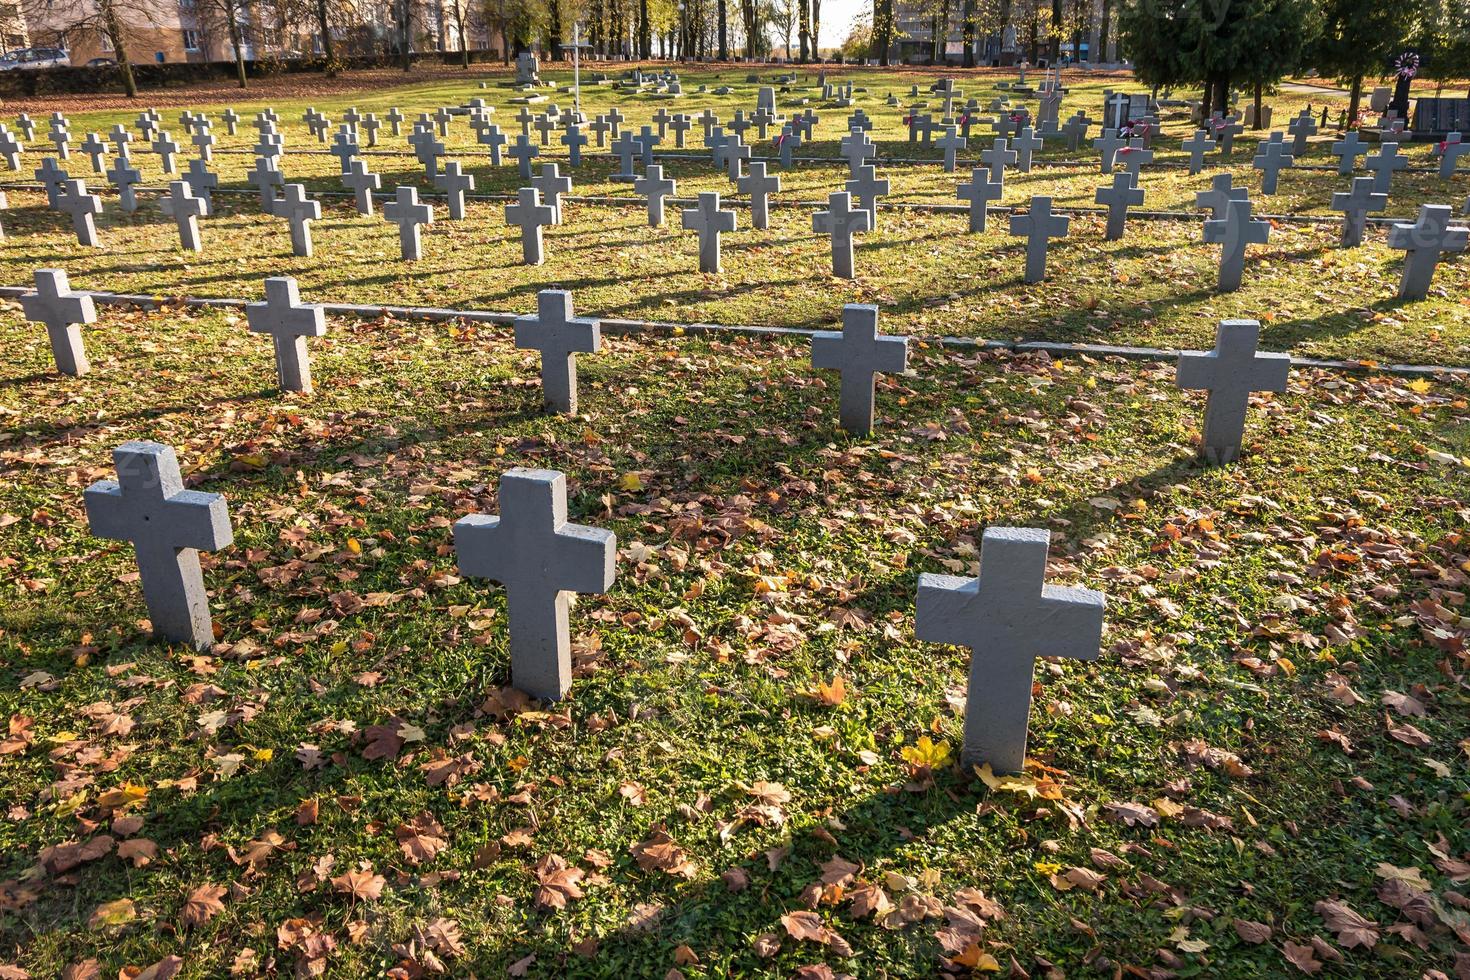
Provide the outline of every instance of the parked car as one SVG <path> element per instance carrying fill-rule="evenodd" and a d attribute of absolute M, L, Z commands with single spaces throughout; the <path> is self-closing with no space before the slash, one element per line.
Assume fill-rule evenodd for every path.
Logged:
<path fill-rule="evenodd" d="M 90 68 L 103 68 L 116 67 L 118 63 L 114 58 L 106 57 L 95 57 L 86 62 L 85 67 Z"/>
<path fill-rule="evenodd" d="M 49 47 L 33 47 L 12 50 L 0 57 L 0 71 L 21 70 L 32 70 L 56 67 L 65 67 L 70 65 L 70 57 L 64 49 Z"/>

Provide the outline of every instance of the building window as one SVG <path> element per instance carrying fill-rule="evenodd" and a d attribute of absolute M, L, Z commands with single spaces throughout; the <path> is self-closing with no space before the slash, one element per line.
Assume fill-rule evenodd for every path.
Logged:
<path fill-rule="evenodd" d="M 110 35 L 105 32 L 99 33 L 100 43 L 100 49 L 105 52 L 114 52 L 114 47 Z"/>
<path fill-rule="evenodd" d="M 199 50 L 199 34 L 197 30 L 191 29 L 182 29 L 183 45 L 186 51 L 195 51 Z"/>

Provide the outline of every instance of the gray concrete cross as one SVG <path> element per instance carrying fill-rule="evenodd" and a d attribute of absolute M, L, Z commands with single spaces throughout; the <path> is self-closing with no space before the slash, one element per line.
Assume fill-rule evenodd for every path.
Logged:
<path fill-rule="evenodd" d="M 519 188 L 517 203 L 508 205 L 505 212 L 507 224 L 521 227 L 523 262 L 528 265 L 541 265 L 544 261 L 543 226 L 551 224 L 555 217 L 555 209 L 541 202 L 539 189 L 533 186 Z"/>
<path fill-rule="evenodd" d="M 581 149 L 588 144 L 588 138 L 582 134 L 580 126 L 572 122 L 560 138 L 560 142 L 568 147 L 569 161 L 569 166 L 576 167 L 581 165 Z"/>
<path fill-rule="evenodd" d="M 1215 149 L 1215 141 L 1210 138 L 1208 130 L 1202 128 L 1196 130 L 1192 137 L 1181 142 L 1181 148 L 1190 154 L 1188 171 L 1192 176 L 1200 173 L 1203 167 L 1205 155 Z"/>
<path fill-rule="evenodd" d="M 373 192 L 381 189 L 381 179 L 379 175 L 369 171 L 365 160 L 355 159 L 350 162 L 347 172 L 341 176 L 342 183 L 354 193 L 354 202 L 357 212 L 368 217 L 374 213 Z"/>
<path fill-rule="evenodd" d="M 168 131 L 160 131 L 156 139 L 152 142 L 151 147 L 159 157 L 163 173 L 168 174 L 177 173 L 176 156 L 180 150 L 179 144 L 172 139 Z"/>
<path fill-rule="evenodd" d="M 433 114 L 433 119 L 437 126 L 438 130 L 438 135 L 442 137 L 447 137 L 449 125 L 453 118 L 453 113 L 451 113 L 447 107 L 440 106 Z"/>
<path fill-rule="evenodd" d="M 662 165 L 654 165 L 647 168 L 644 175 L 634 181 L 633 190 L 647 198 L 647 213 L 650 227 L 661 227 L 664 221 L 664 198 L 676 194 L 676 181 L 672 178 L 664 178 Z"/>
<path fill-rule="evenodd" d="M 634 139 L 638 146 L 641 162 L 645 168 L 654 162 L 654 147 L 661 142 L 661 137 L 653 132 L 652 127 L 644 126 Z"/>
<path fill-rule="evenodd" d="M 993 200 L 999 201 L 1003 192 L 1003 186 L 991 180 L 988 169 L 981 167 L 977 167 L 972 170 L 971 181 L 957 185 L 956 196 L 960 200 L 969 202 L 969 230 L 973 233 L 985 232 L 987 226 L 988 202 Z"/>
<path fill-rule="evenodd" d="M 322 337 L 326 332 L 325 313 L 320 304 L 301 304 L 296 280 L 291 277 L 272 277 L 265 280 L 265 301 L 246 305 L 247 323 L 250 332 L 268 335 L 272 338 L 278 386 L 283 391 L 310 393 L 313 389 L 306 337 Z"/>
<path fill-rule="evenodd" d="M 128 161 L 122 157 L 117 157 L 107 175 L 108 179 L 117 188 L 120 209 L 126 213 L 134 213 L 138 207 L 134 187 L 141 182 L 141 172 L 130 166 Z"/>
<path fill-rule="evenodd" d="M 1417 221 L 1412 224 L 1396 223 L 1391 226 L 1387 242 L 1388 248 L 1404 250 L 1406 254 L 1397 297 L 1402 300 L 1417 300 L 1425 298 L 1441 253 L 1464 251 L 1470 238 L 1470 230 L 1465 226 L 1450 226 L 1451 208 L 1447 205 L 1421 205 Z"/>
<path fill-rule="evenodd" d="M 65 270 L 39 269 L 34 274 L 36 289 L 21 295 L 22 311 L 28 321 L 41 323 L 46 326 L 56 368 L 59 373 L 80 377 L 90 370 L 79 326 L 97 321 L 94 300 L 89 294 L 79 294 L 72 291 Z"/>
<path fill-rule="evenodd" d="M 48 207 L 55 209 L 58 205 L 62 186 L 69 178 L 68 172 L 60 167 L 54 157 L 47 157 L 42 160 L 42 165 L 34 173 L 35 179 L 42 184 L 48 200 Z"/>
<path fill-rule="evenodd" d="M 780 134 L 775 137 L 774 142 L 777 148 L 780 166 L 789 170 L 793 165 L 793 153 L 802 143 L 801 135 L 789 123 L 784 125 Z"/>
<path fill-rule="evenodd" d="M 227 135 L 232 136 L 236 136 L 238 123 L 241 117 L 236 112 L 233 107 L 228 107 L 220 116 L 226 127 Z"/>
<path fill-rule="evenodd" d="M 766 161 L 754 161 L 749 164 L 748 173 L 737 180 L 737 191 L 750 195 L 751 217 L 752 228 L 764 230 L 769 228 L 769 194 L 781 191 L 781 179 L 779 175 L 768 175 Z"/>
<path fill-rule="evenodd" d="M 1028 213 L 1011 215 L 1009 233 L 1015 236 L 1027 236 L 1027 243 L 1024 282 L 1036 283 L 1044 280 L 1050 239 L 1057 237 L 1063 237 L 1068 234 L 1070 217 L 1051 214 L 1052 200 L 1049 196 L 1032 196 Z"/>
<path fill-rule="evenodd" d="M 160 208 L 165 215 L 174 219 L 176 223 L 182 249 L 198 253 L 203 252 L 199 233 L 198 218 L 206 213 L 206 202 L 201 198 L 195 197 L 190 186 L 187 182 L 180 180 L 171 182 L 169 186 L 169 194 L 160 199 Z"/>
<path fill-rule="evenodd" d="M 842 429 L 857 435 L 868 435 L 873 429 L 875 406 L 875 376 L 880 373 L 901 373 L 907 369 L 908 337 L 881 337 L 878 332 L 878 307 L 874 305 L 848 304 L 843 307 L 843 331 L 819 331 L 812 338 L 812 363 L 814 368 L 839 370 L 841 378 L 839 419 Z"/>
<path fill-rule="evenodd" d="M 327 151 L 338 159 L 340 168 L 340 174 L 348 174 L 350 162 L 359 155 L 361 151 L 355 135 L 355 131 L 343 124 L 334 138 L 333 146 Z"/>
<path fill-rule="evenodd" d="M 417 189 L 410 185 L 399 184 L 396 189 L 396 197 L 383 205 L 384 220 L 398 225 L 401 251 L 401 257 L 405 260 L 419 260 L 422 256 L 420 226 L 433 223 L 433 209 L 431 205 L 419 202 Z"/>
<path fill-rule="evenodd" d="M 448 217 L 453 220 L 462 220 L 465 216 L 465 194 L 475 189 L 475 176 L 463 172 L 461 165 L 458 161 L 451 161 L 446 163 L 441 172 L 433 181 L 435 187 L 444 192 L 447 198 Z"/>
<path fill-rule="evenodd" d="M 1129 205 L 1141 205 L 1145 198 L 1145 191 L 1135 185 L 1133 176 L 1126 172 L 1112 174 L 1114 178 L 1112 187 L 1098 187 L 1095 192 L 1095 203 L 1107 205 L 1109 210 L 1104 240 L 1113 241 L 1121 239 L 1124 235 Z"/>
<path fill-rule="evenodd" d="M 1251 218 L 1251 201 L 1232 198 L 1226 202 L 1223 218 L 1206 220 L 1203 226 L 1203 242 L 1221 244 L 1217 291 L 1230 292 L 1239 289 L 1243 275 L 1246 246 L 1250 244 L 1266 244 L 1269 239 L 1270 224 L 1266 221 Z"/>
<path fill-rule="evenodd" d="M 1365 226 L 1366 213 L 1370 211 L 1383 211 L 1386 207 L 1389 195 L 1373 191 L 1374 177 L 1356 177 L 1352 180 L 1350 192 L 1334 192 L 1331 201 L 1331 209 L 1344 212 L 1343 226 L 1340 238 L 1340 246 L 1344 248 L 1356 247 L 1362 243 Z"/>
<path fill-rule="evenodd" d="M 945 127 L 944 135 L 936 141 L 935 146 L 944 152 L 944 172 L 951 172 L 955 170 L 959 152 L 966 149 L 968 145 L 968 140 L 960 135 L 956 126 L 951 125 Z"/>
<path fill-rule="evenodd" d="M 21 155 L 24 150 L 24 145 L 0 123 L 0 156 L 3 156 L 9 169 L 15 171 L 20 170 L 21 160 Z"/>
<path fill-rule="evenodd" d="M 1209 390 L 1199 454 L 1209 463 L 1219 465 L 1234 462 L 1240 455 L 1250 394 L 1254 391 L 1284 391 L 1289 374 L 1290 356 L 1282 353 L 1257 353 L 1261 325 L 1255 320 L 1226 320 L 1219 323 L 1214 350 L 1208 351 L 1180 351 L 1176 374 L 1176 385 L 1183 390 Z"/>
<path fill-rule="evenodd" d="M 1452 178 L 1460 157 L 1470 153 L 1470 143 L 1464 142 L 1462 134 L 1457 131 L 1448 133 L 1445 140 L 1436 146 L 1436 152 L 1440 157 L 1439 176 L 1444 179 Z"/>
<path fill-rule="evenodd" d="M 53 122 L 48 135 L 55 146 L 58 157 L 63 160 L 69 160 L 69 144 L 71 136 L 65 120 L 57 120 L 53 116 Z"/>
<path fill-rule="evenodd" d="M 1117 129 L 1105 128 L 1099 137 L 1093 139 L 1092 144 L 1100 153 L 1100 172 L 1106 174 L 1111 173 L 1115 163 L 1118 150 L 1127 144 L 1127 140 L 1119 136 Z"/>
<path fill-rule="evenodd" d="M 377 133 L 382 125 L 374 113 L 368 112 L 362 117 L 357 126 L 358 131 L 366 135 L 368 147 L 375 147 L 377 143 Z"/>
<path fill-rule="evenodd" d="M 209 171 L 204 160 L 197 158 L 190 161 L 189 167 L 182 178 L 194 196 L 203 202 L 202 216 L 210 216 L 213 212 L 212 194 L 219 184 L 219 176 Z"/>
<path fill-rule="evenodd" d="M 848 162 L 850 175 L 856 175 L 857 168 L 865 164 L 868 160 L 876 158 L 877 148 L 864 131 L 860 130 L 851 131 L 839 142 L 839 153 Z"/>
<path fill-rule="evenodd" d="M 461 574 L 500 581 L 506 589 L 512 685 L 530 695 L 548 701 L 562 698 L 571 686 L 569 593 L 605 593 L 615 580 L 616 538 L 610 531 L 568 523 L 565 475 L 555 471 L 516 468 L 503 473 L 499 489 L 500 516 L 469 515 L 454 524 L 454 545 Z"/>
<path fill-rule="evenodd" d="M 284 185 L 282 198 L 271 202 L 271 215 L 286 219 L 289 225 L 293 254 L 302 257 L 311 257 L 313 253 L 310 222 L 321 218 L 321 203 L 307 198 L 304 184 L 294 183 Z"/>
<path fill-rule="evenodd" d="M 879 198 L 889 194 L 891 185 L 888 179 L 877 180 L 873 165 L 863 165 L 857 168 L 857 173 L 844 184 L 845 189 L 870 215 L 869 230 L 877 230 L 877 216 L 876 207 Z"/>
<path fill-rule="evenodd" d="M 531 183 L 541 193 L 543 202 L 552 208 L 553 216 L 552 225 L 562 225 L 562 209 L 561 195 L 570 193 L 572 189 L 571 177 L 560 175 L 558 163 L 543 163 L 540 174 L 532 178 Z"/>
<path fill-rule="evenodd" d="M 980 576 L 971 578 L 923 573 L 919 578 L 915 612 L 915 635 L 921 640 L 967 647 L 971 652 L 961 763 L 967 767 L 988 765 L 997 774 L 1023 771 L 1036 658 L 1041 655 L 1088 661 L 1098 658 L 1106 598 L 1092 589 L 1045 585 L 1049 532 L 1043 529 L 988 527 L 982 536 Z"/>
<path fill-rule="evenodd" d="M 211 131 L 206 128 L 193 134 L 189 141 L 195 146 L 199 159 L 208 162 L 212 160 L 213 148 L 217 140 Z"/>
<path fill-rule="evenodd" d="M 1270 134 L 1267 142 L 1260 144 L 1252 161 L 1253 168 L 1262 171 L 1261 192 L 1266 195 L 1276 194 L 1280 170 L 1293 167 L 1294 158 L 1283 142 L 1283 134 L 1278 131 Z"/>
<path fill-rule="evenodd" d="M 1033 152 L 1044 146 L 1044 141 L 1035 135 L 1033 127 L 1024 125 L 1010 144 L 1017 156 L 1016 162 L 1018 171 L 1022 173 L 1030 173 L 1032 169 Z"/>
<path fill-rule="evenodd" d="M 736 216 L 734 211 L 720 211 L 720 194 L 716 192 L 701 192 L 698 196 L 696 208 L 684 209 L 681 213 L 682 229 L 697 231 L 699 238 L 699 271 L 703 273 L 721 273 L 721 233 L 734 231 L 736 227 Z"/>
<path fill-rule="evenodd" d="M 509 156 L 517 161 L 519 175 L 522 180 L 529 181 L 533 175 L 531 163 L 532 159 L 540 155 L 539 149 L 525 134 L 516 137 L 515 143 L 508 152 Z"/>
<path fill-rule="evenodd" d="M 492 166 L 500 167 L 503 163 L 503 155 L 507 142 L 507 138 L 496 124 L 488 124 L 482 129 L 477 132 L 477 142 L 489 147 Z"/>
<path fill-rule="evenodd" d="M 15 121 L 16 128 L 20 130 L 24 140 L 31 141 L 35 139 L 35 122 L 25 113 L 20 113 Z"/>
<path fill-rule="evenodd" d="M 94 215 L 102 213 L 102 203 L 99 196 L 87 192 L 85 181 L 78 179 L 72 179 L 62 182 L 58 195 L 57 209 L 68 214 L 71 218 L 78 242 L 84 246 L 97 247 L 101 245 L 94 222 Z"/>
<path fill-rule="evenodd" d="M 733 182 L 740 178 L 744 161 L 749 160 L 752 155 L 752 148 L 743 142 L 743 138 L 738 134 L 730 136 L 722 148 L 723 156 L 727 169 L 727 176 Z"/>
<path fill-rule="evenodd" d="M 214 643 L 213 627 L 198 552 L 218 550 L 233 543 L 233 532 L 225 499 L 221 495 L 184 489 L 176 455 L 171 447 L 154 442 L 136 441 L 122 444 L 113 451 L 117 480 L 96 481 L 83 493 L 91 534 L 107 539 L 130 541 L 134 547 L 142 587 L 154 637 L 204 650 Z"/>
<path fill-rule="evenodd" d="M 1224 217 L 1230 200 L 1248 200 L 1248 189 L 1243 187 L 1232 187 L 1233 175 L 1228 172 L 1223 172 L 1213 176 L 1210 190 L 1196 192 L 1195 198 L 1197 207 L 1210 209 L 1212 219 L 1218 220 Z"/>
<path fill-rule="evenodd" d="M 846 191 L 829 193 L 827 210 L 814 213 L 812 217 L 813 232 L 830 235 L 832 274 L 837 277 L 855 279 L 853 237 L 855 233 L 871 230 L 871 214 L 860 206 L 854 211 L 851 206 L 851 195 Z"/>
<path fill-rule="evenodd" d="M 134 140 L 132 133 L 121 124 L 115 124 L 109 134 L 109 138 L 113 144 L 115 156 L 127 160 L 131 160 L 131 145 Z"/>
<path fill-rule="evenodd" d="M 578 402 L 576 353 L 596 353 L 601 347 L 600 320 L 573 318 L 572 294 L 564 290 L 541 290 L 537 297 L 537 313 L 518 317 L 513 321 L 516 348 L 540 350 L 541 354 L 541 371 L 544 407 L 549 413 L 576 414 Z"/>
<path fill-rule="evenodd" d="M 988 165 L 990 169 L 991 181 L 1003 186 L 1006 167 L 1013 164 L 1017 161 L 1017 153 L 1009 149 L 1007 140 L 1003 138 L 996 138 L 991 147 L 981 152 L 980 157 L 981 162 Z"/>
<path fill-rule="evenodd" d="M 1364 167 L 1374 173 L 1374 192 L 1390 193 L 1393 173 L 1407 168 L 1410 161 L 1399 153 L 1399 145 L 1395 142 L 1381 143 L 1378 154 L 1366 156 Z"/>
<path fill-rule="evenodd" d="M 545 146 L 549 145 L 550 134 L 558 128 L 557 120 L 548 114 L 540 114 L 533 125 L 539 136 L 540 145 Z"/>
<path fill-rule="evenodd" d="M 1232 156 L 1234 138 L 1244 132 L 1244 128 L 1234 116 L 1212 118 L 1212 126 L 1223 158 L 1228 159 Z"/>
<path fill-rule="evenodd" d="M 267 157 L 257 157 L 254 168 L 247 173 L 247 182 L 256 187 L 259 193 L 262 210 L 268 213 L 272 211 L 275 200 L 276 188 L 284 186 L 284 177 L 274 159 Z"/>
<path fill-rule="evenodd" d="M 438 159 L 445 153 L 445 144 L 436 138 L 431 128 L 416 128 L 407 141 L 414 149 L 416 158 L 425 168 L 426 176 L 432 180 L 438 174 Z"/>
<path fill-rule="evenodd" d="M 1131 139 L 1128 146 L 1119 149 L 1116 160 L 1121 161 L 1133 187 L 1137 187 L 1139 183 L 1139 174 L 1142 166 L 1152 162 L 1154 157 L 1154 151 L 1146 147 L 1142 138 L 1136 137 Z"/>
<path fill-rule="evenodd" d="M 1310 107 L 1302 108 L 1300 113 L 1289 121 L 1287 129 L 1293 137 L 1292 152 L 1293 158 L 1299 158 L 1305 155 L 1308 148 L 1308 138 L 1317 133 L 1318 129 L 1317 123 Z"/>
<path fill-rule="evenodd" d="M 384 116 L 384 120 L 389 124 L 390 130 L 390 135 L 396 137 L 401 135 L 401 126 L 406 117 L 401 112 L 397 106 L 393 106 Z"/>
<path fill-rule="evenodd" d="M 79 146 L 80 150 L 89 157 L 95 173 L 104 173 L 106 161 L 105 157 L 108 147 L 99 134 L 94 132 L 89 132 L 86 138 Z"/>

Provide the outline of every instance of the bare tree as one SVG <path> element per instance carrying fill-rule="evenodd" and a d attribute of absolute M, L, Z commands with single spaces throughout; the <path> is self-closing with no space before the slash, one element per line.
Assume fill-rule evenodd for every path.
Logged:
<path fill-rule="evenodd" d="M 238 86 L 242 89 L 248 88 L 245 52 L 245 31 L 250 13 L 247 0 L 196 0 L 195 13 L 201 34 L 209 38 L 217 38 L 221 32 L 229 44 L 235 65 Z"/>
<path fill-rule="evenodd" d="M 139 40 L 140 31 L 156 26 L 155 7 L 146 0 L 24 0 L 22 6 L 33 40 L 65 47 L 68 36 L 89 34 L 106 38 L 112 47 L 120 80 L 128 97 L 137 97 L 137 87 L 128 50 L 129 43 Z"/>
<path fill-rule="evenodd" d="M 778 36 L 784 38 L 785 57 L 788 62 L 792 59 L 792 37 L 797 23 L 797 9 L 796 0 L 772 0 L 770 7 L 770 17 L 772 24 L 778 31 Z"/>

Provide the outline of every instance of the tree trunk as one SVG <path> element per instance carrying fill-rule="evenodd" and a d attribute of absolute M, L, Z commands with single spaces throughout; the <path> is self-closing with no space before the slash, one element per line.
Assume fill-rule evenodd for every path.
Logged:
<path fill-rule="evenodd" d="M 104 22 L 104 28 L 113 45 L 120 77 L 127 97 L 136 99 L 138 92 L 131 64 L 126 51 L 121 25 L 115 9 L 111 3 L 104 3 L 101 9 Z"/>
<path fill-rule="evenodd" d="M 1361 101 L 1363 76 L 1355 75 L 1352 80 L 1350 88 L 1350 98 L 1348 110 L 1348 122 L 1350 128 L 1356 124 Z"/>
<path fill-rule="evenodd" d="M 412 6 L 413 0 L 398 0 L 400 19 L 401 34 L 400 45 L 401 67 L 404 72 L 410 72 L 412 68 L 411 42 L 412 38 Z"/>
<path fill-rule="evenodd" d="M 728 61 L 727 28 L 727 0 L 717 0 L 718 60 L 723 61 Z"/>
<path fill-rule="evenodd" d="M 1062 9 L 1061 0 L 1052 0 L 1051 7 L 1052 24 L 1051 29 L 1051 60 L 1054 64 L 1060 56 L 1062 17 Z"/>
<path fill-rule="evenodd" d="M 327 0 L 316 0 L 314 7 L 319 32 L 322 38 L 323 54 L 326 65 L 325 73 L 326 77 L 335 77 L 337 70 L 333 42 L 328 23 L 328 15 Z M 225 0 L 233 4 L 235 0 Z"/>
<path fill-rule="evenodd" d="M 1263 94 L 1264 84 L 1260 81 L 1256 81 L 1254 88 L 1254 130 L 1259 130 L 1263 128 Z"/>
<path fill-rule="evenodd" d="M 964 0 L 962 37 L 963 51 L 962 65 L 966 68 L 975 68 L 975 36 L 977 28 L 976 21 L 976 0 Z"/>
<path fill-rule="evenodd" d="M 640 57 L 646 60 L 651 57 L 651 26 L 649 20 L 649 9 L 648 0 L 639 0 L 639 8 L 640 24 L 639 31 Z"/>
<path fill-rule="evenodd" d="M 248 88 L 242 40 L 238 22 L 237 10 L 234 4 L 234 0 L 227 0 L 225 8 L 228 31 L 235 57 L 238 86 L 242 89 Z"/>
<path fill-rule="evenodd" d="M 820 48 L 820 10 L 821 0 L 810 0 L 811 42 L 813 59 L 819 62 L 821 61 Z"/>
<path fill-rule="evenodd" d="M 798 31 L 800 50 L 800 61 L 806 64 L 809 60 L 809 42 L 810 38 L 809 27 L 809 13 L 808 0 L 796 0 L 797 4 L 799 27 Z"/>
<path fill-rule="evenodd" d="M 1112 0 L 1102 0 L 1100 19 L 1099 48 L 1098 52 L 1090 52 L 1089 61 L 1094 64 L 1105 63 L 1108 59 L 1108 36 L 1110 27 Z"/>

